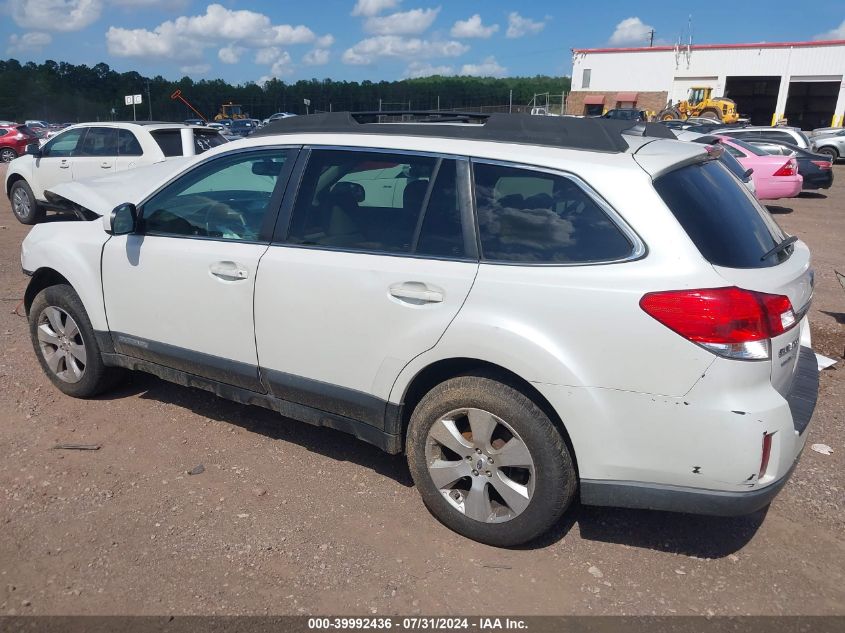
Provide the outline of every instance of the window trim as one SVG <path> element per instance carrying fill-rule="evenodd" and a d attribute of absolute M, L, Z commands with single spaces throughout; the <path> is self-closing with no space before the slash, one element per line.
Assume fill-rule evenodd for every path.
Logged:
<path fill-rule="evenodd" d="M 481 264 L 492 265 L 539 267 L 570 267 L 599 266 L 623 263 L 634 261 L 644 258 L 648 253 L 647 246 L 640 236 L 608 202 L 588 183 L 576 174 L 562 170 L 515 162 L 476 158 L 471 158 L 472 178 L 472 187 L 475 222 L 475 232 L 478 246 L 479 260 Z M 483 164 L 537 172 L 569 179 L 581 188 L 599 207 L 631 243 L 631 252 L 626 257 L 609 260 L 599 260 L 583 262 L 528 262 L 489 260 L 484 257 L 481 243 L 480 228 L 478 224 L 477 201 L 475 194 L 475 164 Z"/>
<path fill-rule="evenodd" d="M 270 146 L 247 147 L 204 158 L 170 179 L 144 198 L 137 206 L 138 210 L 139 228 L 135 235 L 164 238 L 199 240 L 228 243 L 251 244 L 270 244 L 287 188 L 291 182 L 291 175 L 294 170 L 294 163 L 298 162 L 301 146 L 293 146 L 287 145 L 279 146 Z M 169 234 L 163 233 L 149 233 L 144 230 L 143 217 L 146 204 L 154 197 L 181 178 L 213 162 L 246 153 L 262 153 L 272 151 L 283 151 L 292 153 L 286 159 L 268 202 L 267 214 L 260 229 L 258 239 L 254 240 L 235 240 L 226 238 L 209 236 Z"/>
<path fill-rule="evenodd" d="M 469 179 L 470 170 L 469 166 L 470 158 L 464 155 L 366 146 L 355 146 L 317 145 L 311 144 L 303 147 L 289 182 L 295 184 L 285 196 L 270 246 L 380 256 L 400 257 L 416 259 L 478 263 L 477 238 L 475 224 L 474 202 L 471 194 L 472 185 Z M 368 249 L 341 248 L 332 246 L 295 244 L 288 241 L 290 232 L 294 207 L 299 194 L 305 172 L 313 151 L 352 151 L 366 153 L 390 153 L 405 156 L 417 156 L 437 159 L 437 170 L 443 160 L 455 160 L 456 164 L 458 185 L 457 190 L 458 201 L 461 207 L 461 221 L 465 255 L 461 257 L 440 256 Z M 426 214 L 421 213 L 421 219 Z"/>

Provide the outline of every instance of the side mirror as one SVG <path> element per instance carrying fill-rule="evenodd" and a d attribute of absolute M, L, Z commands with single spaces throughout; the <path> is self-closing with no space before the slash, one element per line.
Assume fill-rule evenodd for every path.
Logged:
<path fill-rule="evenodd" d="M 109 216 L 108 231 L 113 235 L 124 235 L 133 233 L 136 229 L 138 220 L 137 209 L 135 205 L 131 203 L 124 203 L 114 208 Z"/>
<path fill-rule="evenodd" d="M 753 168 L 749 168 L 743 175 L 743 182 L 749 182 L 754 171 Z"/>
<path fill-rule="evenodd" d="M 31 155 L 39 159 L 42 155 L 41 147 L 39 142 L 35 142 L 27 145 L 25 149 L 25 155 Z"/>

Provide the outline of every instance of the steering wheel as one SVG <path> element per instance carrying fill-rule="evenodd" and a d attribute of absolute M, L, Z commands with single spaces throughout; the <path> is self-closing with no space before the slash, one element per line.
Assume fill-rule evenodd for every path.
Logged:
<path fill-rule="evenodd" d="M 236 239 L 241 239 L 247 235 L 247 228 L 242 214 L 231 207 L 221 202 L 213 201 L 207 206 L 205 216 L 205 223 L 206 235 L 210 237 L 233 237 Z"/>

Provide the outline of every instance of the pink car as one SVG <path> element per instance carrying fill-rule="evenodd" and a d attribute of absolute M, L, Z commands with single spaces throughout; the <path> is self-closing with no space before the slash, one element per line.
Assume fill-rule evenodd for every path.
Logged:
<path fill-rule="evenodd" d="M 724 148 L 736 158 L 745 169 L 753 169 L 752 179 L 755 185 L 757 199 L 768 200 L 798 196 L 801 191 L 803 184 L 803 178 L 798 172 L 797 160 L 788 156 L 770 154 L 741 140 L 721 135 L 712 135 L 719 139 Z"/>

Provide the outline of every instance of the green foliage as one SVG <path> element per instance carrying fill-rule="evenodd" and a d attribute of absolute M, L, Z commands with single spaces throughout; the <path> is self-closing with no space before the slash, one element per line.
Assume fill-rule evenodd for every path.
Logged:
<path fill-rule="evenodd" d="M 160 77 L 146 78 L 136 72 L 118 73 L 102 62 L 92 67 L 48 60 L 40 65 L 31 62 L 21 65 L 15 58 L 0 62 L 0 120 L 42 119 L 65 122 L 101 120 L 132 120 L 131 107 L 124 106 L 124 95 L 143 93 L 144 103 L 136 107 L 139 120 L 148 118 L 147 85 L 152 101 L 154 119 L 178 121 L 196 116 L 181 104 L 169 98 L 176 88 L 204 115 L 211 118 L 218 112 L 221 103 L 231 101 L 238 103 L 256 119 L 281 111 L 305 114 L 304 98 L 311 99 L 310 110 L 378 110 L 380 99 L 385 109 L 406 109 L 409 102 L 412 110 L 436 109 L 439 96 L 441 109 L 473 109 L 485 106 L 506 106 L 512 89 L 514 105 L 527 105 L 535 93 L 561 94 L 570 90 L 570 78 L 544 76 L 516 78 L 430 77 L 398 81 L 356 82 L 311 79 L 289 84 L 274 79 L 263 86 L 250 83 L 235 86 L 219 79 L 194 81 L 187 77 L 175 82 Z"/>

